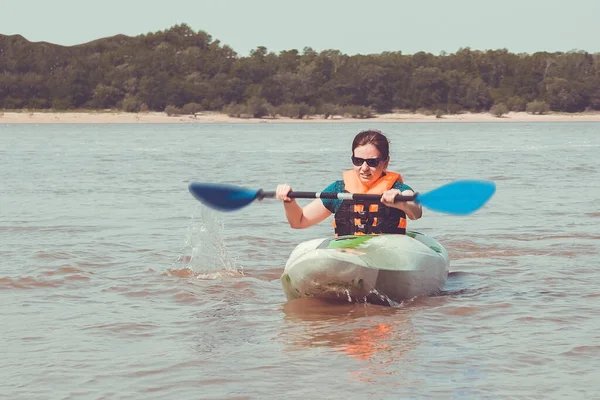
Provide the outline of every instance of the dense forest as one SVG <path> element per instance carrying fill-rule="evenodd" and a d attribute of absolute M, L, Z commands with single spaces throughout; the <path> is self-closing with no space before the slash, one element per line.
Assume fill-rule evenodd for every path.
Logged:
<path fill-rule="evenodd" d="M 499 113 L 514 111 L 544 112 L 548 111 L 577 112 L 600 109 L 600 55 L 579 51 L 560 53 L 513 54 L 505 49 L 480 51 L 463 48 L 452 54 L 435 55 L 423 52 L 407 55 L 397 52 L 350 56 L 335 50 L 317 52 L 310 48 L 285 50 L 277 54 L 259 46 L 247 56 L 241 56 L 203 31 L 196 32 L 183 23 L 164 31 L 131 37 L 120 35 L 70 47 L 41 42 L 33 43 L 18 35 L 0 35 L 0 109 L 50 109 L 57 110 L 80 109 L 120 109 L 128 112 L 149 111 L 166 111 L 170 114 L 222 111 L 234 116 L 256 116 L 279 115 L 299 118 L 313 114 L 328 116 L 341 113 L 359 117 L 401 109 L 446 114 L 468 111 L 480 112 L 492 109 Z"/>

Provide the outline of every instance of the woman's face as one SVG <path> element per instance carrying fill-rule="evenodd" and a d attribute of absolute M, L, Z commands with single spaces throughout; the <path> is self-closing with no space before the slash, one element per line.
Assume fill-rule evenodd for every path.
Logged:
<path fill-rule="evenodd" d="M 366 184 L 367 186 L 377 180 L 387 168 L 389 160 L 382 160 L 381 155 L 377 148 L 371 144 L 355 147 L 353 159 L 354 169 L 362 183 Z M 375 166 L 370 166 L 368 163 L 370 163 Z"/>

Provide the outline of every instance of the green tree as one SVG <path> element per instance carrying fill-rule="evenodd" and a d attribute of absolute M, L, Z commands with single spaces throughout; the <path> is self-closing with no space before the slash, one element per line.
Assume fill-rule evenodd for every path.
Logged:
<path fill-rule="evenodd" d="M 95 108 L 111 108 L 115 107 L 118 102 L 123 99 L 123 93 L 121 89 L 114 87 L 105 85 L 101 83 L 96 86 L 93 92 L 91 103 L 91 106 Z"/>
<path fill-rule="evenodd" d="M 586 105 L 580 89 L 577 88 L 576 85 L 563 78 L 548 78 L 546 81 L 546 97 L 551 109 L 557 111 L 575 112 L 584 110 Z"/>
<path fill-rule="evenodd" d="M 600 108 L 600 55 L 581 51 L 523 54 L 513 54 L 504 49 L 481 51 L 463 47 L 453 54 L 443 53 L 437 56 L 426 52 L 404 55 L 400 52 L 348 56 L 333 48 L 319 52 L 309 47 L 280 51 L 277 55 L 260 45 L 244 58 L 203 31 L 195 31 L 185 23 L 165 30 L 132 37 L 118 35 L 77 46 L 67 47 L 43 43 L 31 43 L 20 35 L 0 36 L 0 106 L 10 108 L 44 108 L 118 107 L 137 109 L 143 106 L 150 110 L 164 110 L 167 105 L 180 109 L 187 104 L 198 104 L 202 109 L 218 110 L 235 105 L 259 104 L 257 98 L 275 106 L 304 104 L 313 111 L 326 105 L 336 108 L 354 106 L 356 110 L 390 111 L 395 108 L 451 113 L 462 110 L 485 111 L 493 104 L 504 103 L 510 110 L 521 111 L 534 102 L 548 102 L 553 110 L 572 112 Z"/>

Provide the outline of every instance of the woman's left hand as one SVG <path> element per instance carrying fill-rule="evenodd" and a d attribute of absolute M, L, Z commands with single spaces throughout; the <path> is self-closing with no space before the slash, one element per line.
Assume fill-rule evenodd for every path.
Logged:
<path fill-rule="evenodd" d="M 400 203 L 395 203 L 394 200 L 397 195 L 401 194 L 400 190 L 396 189 L 392 189 L 385 191 L 382 195 L 381 200 L 380 198 L 381 203 L 389 207 L 398 208 L 399 208 Z"/>
<path fill-rule="evenodd" d="M 404 196 L 414 196 L 414 191 L 410 190 L 406 190 L 401 192 L 397 189 L 391 189 L 383 193 L 380 202 L 386 206 L 396 208 L 401 210 L 405 212 L 410 219 L 416 219 L 420 218 L 422 214 L 422 210 L 421 206 L 413 201 L 402 201 L 395 203 L 394 199 L 396 195 L 400 194 Z"/>
<path fill-rule="evenodd" d="M 411 190 L 406 190 L 401 192 L 397 189 L 390 189 L 383 193 L 382 197 L 380 201 L 385 205 L 389 207 L 397 208 L 406 212 L 407 212 L 410 206 L 415 203 L 411 201 L 402 201 L 395 203 L 394 200 L 397 195 L 410 196 L 414 196 L 414 192 Z"/>

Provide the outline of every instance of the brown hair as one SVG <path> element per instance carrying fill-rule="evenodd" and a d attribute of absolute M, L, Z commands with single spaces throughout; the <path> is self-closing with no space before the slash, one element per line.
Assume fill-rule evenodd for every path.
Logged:
<path fill-rule="evenodd" d="M 375 146 L 381 155 L 381 158 L 386 161 L 389 157 L 389 141 L 385 135 L 381 131 L 374 129 L 370 129 L 368 130 L 364 130 L 358 133 L 355 137 L 352 144 L 352 153 L 354 156 L 354 151 L 357 147 L 366 145 L 371 144 Z"/>

